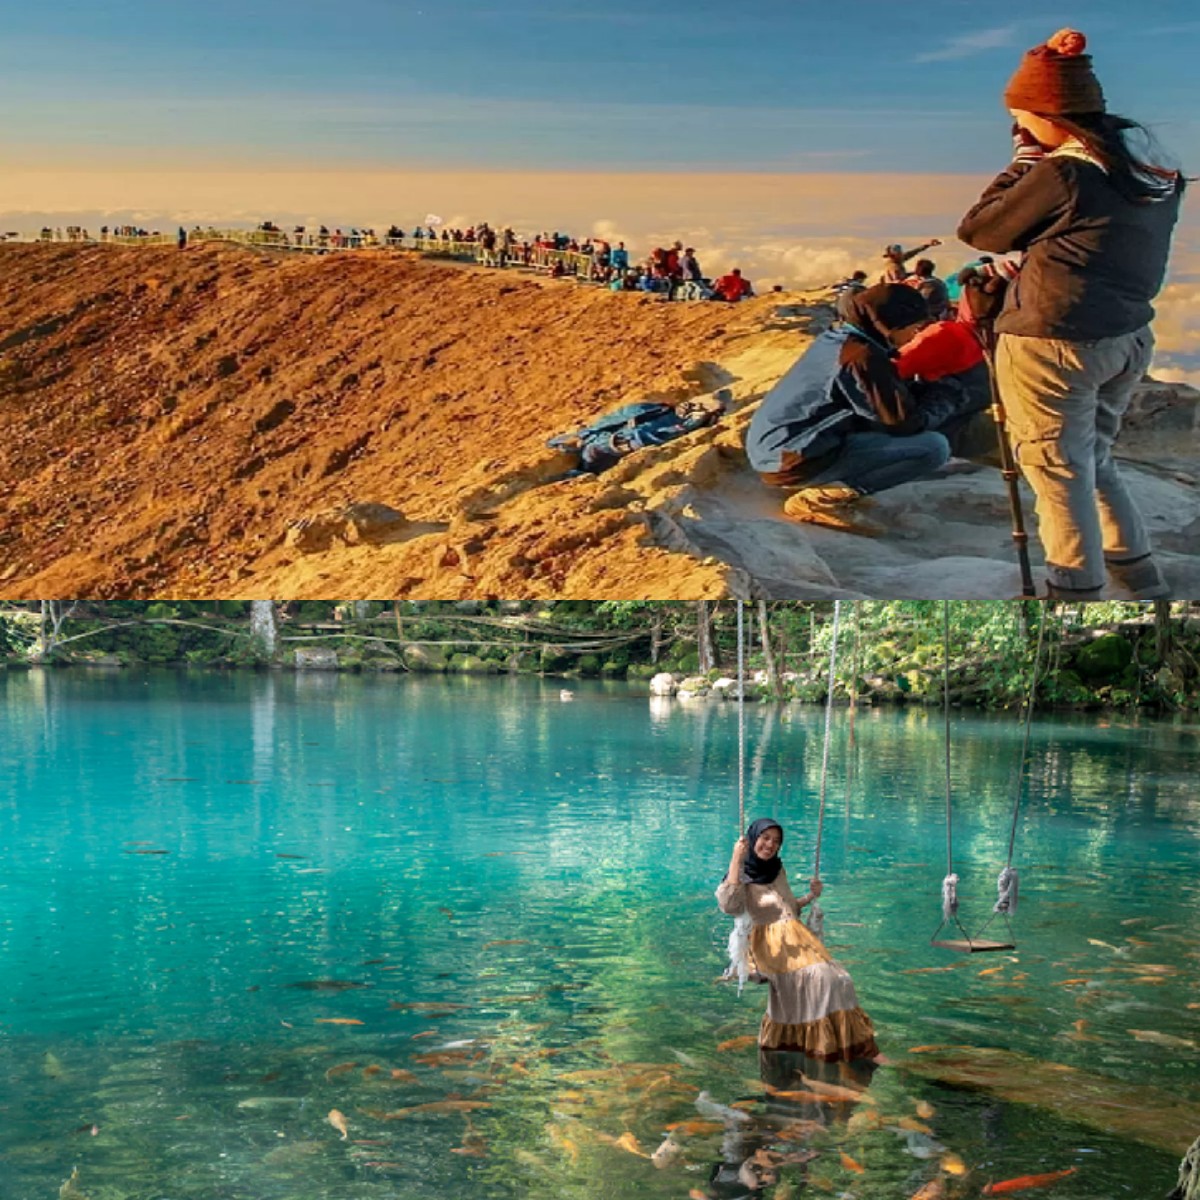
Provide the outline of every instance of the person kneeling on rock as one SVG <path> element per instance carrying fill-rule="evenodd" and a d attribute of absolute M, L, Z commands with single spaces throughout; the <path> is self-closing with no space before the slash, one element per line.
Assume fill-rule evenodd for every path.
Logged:
<path fill-rule="evenodd" d="M 863 534 L 883 532 L 853 511 L 867 496 L 932 473 L 948 461 L 952 449 L 941 428 L 960 421 L 964 408 L 978 405 L 979 398 L 952 376 L 933 382 L 903 381 L 896 368 L 897 351 L 931 323 L 926 300 L 905 284 L 880 284 L 851 296 L 845 305 L 847 318 L 836 328 L 822 333 L 762 400 L 750 424 L 745 447 L 752 466 L 768 484 L 793 490 L 783 506 L 786 515 L 797 520 Z"/>

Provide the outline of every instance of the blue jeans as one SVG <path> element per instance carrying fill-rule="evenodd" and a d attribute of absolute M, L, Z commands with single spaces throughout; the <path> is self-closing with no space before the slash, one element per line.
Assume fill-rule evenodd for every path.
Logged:
<path fill-rule="evenodd" d="M 839 483 L 854 488 L 864 494 L 875 493 L 927 475 L 946 463 L 950 456 L 949 442 L 941 433 L 929 431 L 909 436 L 893 436 L 881 433 L 865 432 L 853 433 L 847 436 L 837 460 L 805 481 L 804 486 Z"/>

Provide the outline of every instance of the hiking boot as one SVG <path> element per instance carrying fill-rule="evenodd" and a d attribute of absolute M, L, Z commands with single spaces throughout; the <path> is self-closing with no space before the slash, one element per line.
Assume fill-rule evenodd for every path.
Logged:
<path fill-rule="evenodd" d="M 880 536 L 885 532 L 882 526 L 861 516 L 854 508 L 870 503 L 869 499 L 855 489 L 841 484 L 829 484 L 801 488 L 788 497 L 784 504 L 784 514 L 794 520 L 867 536 Z"/>
<path fill-rule="evenodd" d="M 1146 601 L 1171 598 L 1171 588 L 1162 575 L 1152 555 L 1147 554 L 1139 558 L 1123 562 L 1109 561 L 1107 565 L 1114 582 L 1131 593 L 1134 600 Z"/>

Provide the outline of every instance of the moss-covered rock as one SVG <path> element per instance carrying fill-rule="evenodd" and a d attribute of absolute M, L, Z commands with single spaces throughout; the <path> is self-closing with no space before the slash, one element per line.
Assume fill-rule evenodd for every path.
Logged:
<path fill-rule="evenodd" d="M 661 671 L 661 667 L 657 665 L 639 663 L 629 664 L 626 670 L 626 678 L 633 680 L 647 680 L 652 678 Z"/>
<path fill-rule="evenodd" d="M 405 665 L 414 672 L 444 672 L 447 668 L 448 657 L 443 647 L 419 645 L 404 646 L 403 655 Z"/>
<path fill-rule="evenodd" d="M 578 657 L 576 668 L 581 676 L 588 677 L 594 677 L 600 673 L 601 666 L 601 662 L 598 656 L 593 654 L 585 654 Z"/>
<path fill-rule="evenodd" d="M 473 674 L 494 674 L 499 672 L 499 666 L 496 662 L 485 660 L 476 655 L 468 654 L 457 654 L 451 659 L 449 669 L 454 672 Z"/>
<path fill-rule="evenodd" d="M 564 672 L 574 666 L 574 657 L 553 647 L 544 647 L 541 653 L 539 663 L 541 671 L 548 673 L 559 673 Z"/>
<path fill-rule="evenodd" d="M 628 668 L 626 664 L 618 661 L 608 660 L 601 665 L 600 672 L 601 676 L 607 678 L 619 678 L 624 676 Z"/>
<path fill-rule="evenodd" d="M 1072 665 L 1081 678 L 1092 681 L 1110 681 L 1118 679 L 1131 663 L 1133 656 L 1133 647 L 1121 634 L 1109 633 L 1101 636 L 1078 650 L 1074 656 Z"/>

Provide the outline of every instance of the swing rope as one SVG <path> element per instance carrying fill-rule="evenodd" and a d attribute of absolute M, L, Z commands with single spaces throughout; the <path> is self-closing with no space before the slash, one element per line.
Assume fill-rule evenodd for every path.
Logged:
<path fill-rule="evenodd" d="M 744 833 L 746 828 L 745 815 L 745 705 L 744 666 L 745 651 L 744 642 L 744 603 L 740 598 L 737 602 L 737 656 L 738 702 L 738 771 L 739 833 Z"/>
<path fill-rule="evenodd" d="M 1042 664 L 1046 618 L 1046 610 L 1043 606 L 1039 623 L 1038 637 L 1029 685 L 1025 698 L 1024 725 L 1021 753 L 1014 770 L 1015 778 L 1012 785 L 1013 804 L 1007 860 L 997 879 L 998 897 L 991 916 L 980 932 L 985 933 L 997 914 L 1003 915 L 1008 925 L 1010 916 L 1017 911 L 1019 876 L 1017 869 L 1012 866 L 1020 807 L 1025 785 L 1031 738 L 1032 720 Z"/>
<path fill-rule="evenodd" d="M 958 903 L 957 888 L 959 880 L 953 870 L 952 853 L 952 802 L 950 705 L 949 682 L 949 602 L 944 600 L 942 605 L 943 627 L 943 682 L 944 756 L 947 866 L 942 888 L 943 926 L 952 920 L 970 940 L 958 919 Z"/>
<path fill-rule="evenodd" d="M 1017 906 L 1019 877 L 1013 861 L 1021 801 L 1024 790 L 1037 688 L 1041 677 L 1048 611 L 1043 607 L 1025 704 L 1022 746 L 1012 782 L 1013 803 L 1006 863 L 997 880 L 998 898 L 987 921 L 973 939 L 958 920 L 957 875 L 953 873 L 951 853 L 952 845 L 952 816 L 950 772 L 949 665 L 949 625 L 948 602 L 943 601 L 944 697 L 945 721 L 947 859 L 947 873 L 943 883 L 943 920 L 932 940 L 934 945 L 967 952 L 1015 949 L 1016 945 L 1010 919 Z M 1003 916 L 1008 933 L 1006 943 L 983 938 L 997 915 Z M 952 919 L 964 936 L 963 942 L 938 941 L 938 933 Z"/>
<path fill-rule="evenodd" d="M 739 599 L 736 603 L 737 620 L 738 688 L 738 769 L 739 838 L 744 837 L 746 831 L 745 808 L 745 698 L 744 675 L 745 646 L 744 623 L 744 602 Z M 728 941 L 729 964 L 722 978 L 726 979 L 737 977 L 739 997 L 749 977 L 749 951 L 752 922 L 748 914 L 744 913 L 736 917 Z"/>
<path fill-rule="evenodd" d="M 840 619 L 840 601 L 835 601 L 827 689 L 820 787 L 818 826 L 816 840 L 813 879 L 820 880 L 820 858 L 826 801 L 834 693 L 836 684 L 836 660 Z M 817 937 L 823 940 L 824 932 L 824 912 L 815 897 L 810 906 L 806 923 L 810 931 Z"/>

